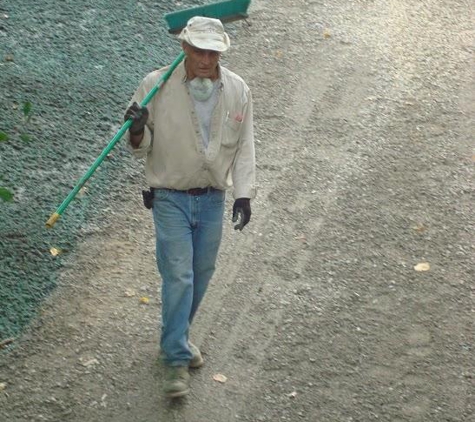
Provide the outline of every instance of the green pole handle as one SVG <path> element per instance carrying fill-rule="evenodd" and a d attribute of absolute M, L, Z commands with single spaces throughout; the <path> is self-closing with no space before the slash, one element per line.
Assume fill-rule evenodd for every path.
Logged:
<path fill-rule="evenodd" d="M 46 228 L 52 228 L 69 204 L 103 161 L 128 129 L 129 129 L 133 121 L 130 117 L 122 126 L 106 147 L 84 175 L 82 177 L 54 213 L 50 217 L 46 223 Z M 172 63 L 166 73 L 162 75 L 155 86 L 150 91 L 141 103 L 140 106 L 146 106 L 161 87 L 168 79 L 172 73 L 185 56 L 183 50 Z"/>

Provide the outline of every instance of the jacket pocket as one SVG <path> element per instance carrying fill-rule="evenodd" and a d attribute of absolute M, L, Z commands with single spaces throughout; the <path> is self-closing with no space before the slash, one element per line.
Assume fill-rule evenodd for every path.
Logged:
<path fill-rule="evenodd" d="M 220 144 L 224 147 L 232 147 L 236 146 L 239 140 L 240 133 L 242 122 L 238 120 L 232 118 L 228 116 L 226 119 L 224 127 L 223 137 Z"/>

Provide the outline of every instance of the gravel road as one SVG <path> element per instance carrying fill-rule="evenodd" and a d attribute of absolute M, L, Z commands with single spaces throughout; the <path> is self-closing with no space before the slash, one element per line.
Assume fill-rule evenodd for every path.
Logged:
<path fill-rule="evenodd" d="M 233 232 L 228 208 L 218 270 L 191 334 L 204 353 L 206 365 L 192 374 L 192 393 L 181 401 L 168 402 L 160 396 L 162 369 L 157 363 L 160 284 L 154 261 L 154 242 L 151 215 L 140 203 L 139 193 L 143 186 L 142 165 L 121 152 L 121 171 L 116 173 L 115 192 L 102 192 L 107 202 L 81 224 L 79 244 L 62 258 L 60 281 L 29 328 L 0 357 L 0 413 L 5 421 L 150 422 L 298 421 L 325 422 L 475 421 L 475 404 L 474 150 L 475 116 L 475 10 L 471 0 L 253 0 L 248 21 L 228 25 L 233 46 L 222 62 L 248 81 L 254 95 L 259 194 L 253 204 L 253 218 L 242 234 Z M 146 67 L 143 72 L 128 73 L 126 91 L 132 91 Z M 117 101 L 117 117 L 129 98 L 125 96 Z M 217 374 L 226 376 L 225 383 L 214 380 Z M 141 1 L 143 8 L 151 7 L 151 1 Z M 104 36 L 100 43 L 116 42 Z M 111 6 L 107 14 L 120 13 Z M 147 38 L 146 51 L 154 47 Z"/>

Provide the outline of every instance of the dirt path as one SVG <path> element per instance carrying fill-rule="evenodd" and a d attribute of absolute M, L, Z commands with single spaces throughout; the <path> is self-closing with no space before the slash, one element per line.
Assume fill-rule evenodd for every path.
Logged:
<path fill-rule="evenodd" d="M 254 0 L 250 23 L 231 27 L 234 45 L 224 62 L 247 80 L 254 93 L 260 195 L 254 202 L 252 223 L 243 234 L 234 233 L 227 218 L 219 268 L 191 334 L 207 359 L 204 367 L 193 374 L 191 395 L 172 404 L 160 398 L 161 368 L 157 363 L 159 284 L 155 266 L 151 216 L 134 197 L 140 185 L 108 208 L 109 224 L 92 220 L 85 240 L 65 265 L 60 284 L 43 309 L 40 317 L 11 353 L 0 358 L 0 413 L 6 421 L 214 422 L 233 421 L 470 421 L 475 419 L 474 294 L 473 144 L 475 101 L 475 12 L 469 0 L 358 0 L 343 2 L 316 0 Z M 428 262 L 430 271 L 415 271 L 415 265 Z M 225 384 L 212 380 L 217 373 L 227 376 Z M 148 304 L 139 303 L 142 296 L 151 299 Z"/>

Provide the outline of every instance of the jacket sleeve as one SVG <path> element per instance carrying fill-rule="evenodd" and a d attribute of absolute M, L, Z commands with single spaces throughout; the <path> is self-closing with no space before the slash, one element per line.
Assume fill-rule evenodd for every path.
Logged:
<path fill-rule="evenodd" d="M 232 175 L 234 188 L 233 195 L 234 199 L 241 198 L 254 198 L 256 194 L 255 167 L 255 150 L 254 141 L 253 118 L 253 111 L 252 96 L 250 90 L 246 87 L 246 92 L 247 100 L 243 109 L 243 118 L 238 150 L 233 164 Z"/>

